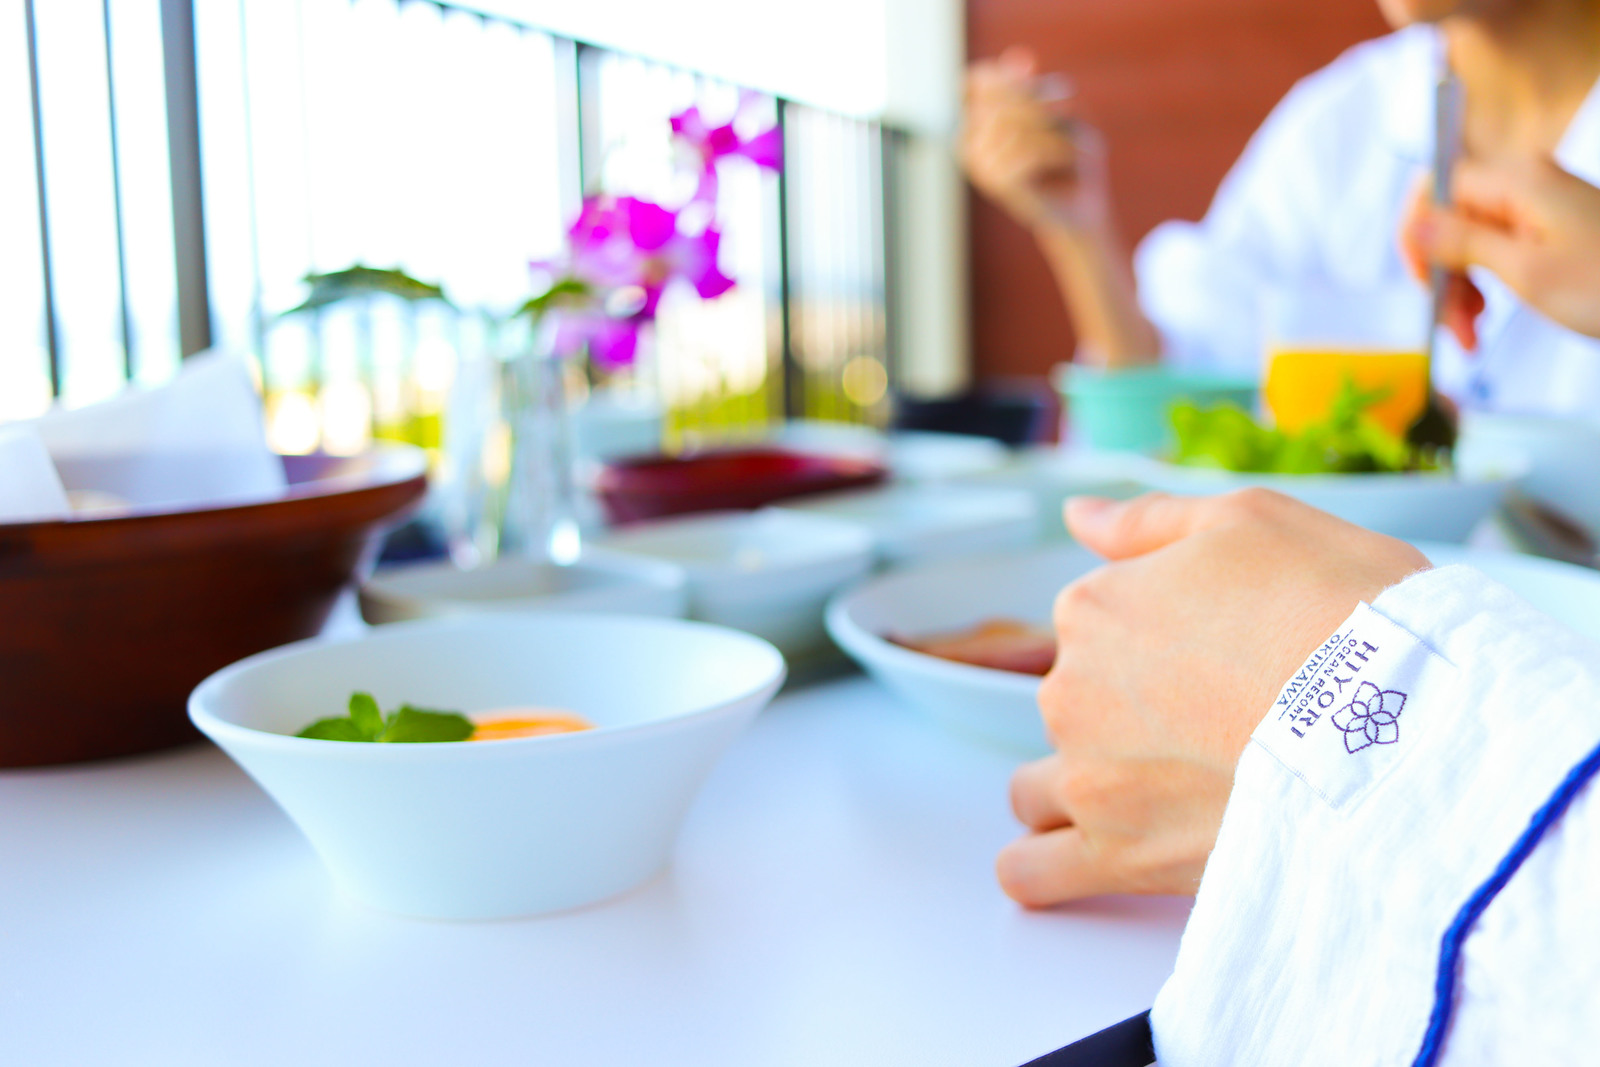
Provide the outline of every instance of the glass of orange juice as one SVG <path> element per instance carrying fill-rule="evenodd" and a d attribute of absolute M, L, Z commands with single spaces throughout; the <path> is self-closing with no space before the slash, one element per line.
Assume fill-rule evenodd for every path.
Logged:
<path fill-rule="evenodd" d="M 1366 412 L 1395 435 L 1403 435 L 1424 411 L 1428 400 L 1430 373 L 1427 339 L 1429 316 L 1428 295 L 1418 286 L 1404 284 L 1381 289 L 1361 290 L 1311 286 L 1277 289 L 1265 295 L 1263 324 L 1265 357 L 1263 399 L 1279 429 L 1293 433 L 1326 418 L 1346 379 L 1363 391 L 1387 389 L 1387 395 Z"/>

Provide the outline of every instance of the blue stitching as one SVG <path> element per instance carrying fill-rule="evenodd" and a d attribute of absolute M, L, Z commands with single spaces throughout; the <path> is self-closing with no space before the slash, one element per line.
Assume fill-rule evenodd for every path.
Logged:
<path fill-rule="evenodd" d="M 1458 912 L 1442 939 L 1435 989 L 1435 1000 L 1422 1044 L 1413 1063 L 1413 1067 L 1433 1067 L 1443 1051 L 1447 1029 L 1454 1009 L 1462 946 L 1477 920 L 1537 846 L 1545 834 L 1564 814 L 1583 787 L 1600 771 L 1600 745 L 1571 770 L 1546 803 L 1532 816 L 1529 825 L 1489 878 L 1473 894 Z"/>

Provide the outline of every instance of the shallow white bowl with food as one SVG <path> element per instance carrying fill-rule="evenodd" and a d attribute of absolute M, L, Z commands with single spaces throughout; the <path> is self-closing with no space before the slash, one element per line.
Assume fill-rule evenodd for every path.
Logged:
<path fill-rule="evenodd" d="M 1016 487 L 950 485 L 903 485 L 800 499 L 781 505 L 780 509 L 841 520 L 865 527 L 871 533 L 877 561 L 883 566 L 907 566 L 933 560 L 1028 547 L 1037 537 L 1038 524 L 1034 494 Z"/>
<path fill-rule="evenodd" d="M 829 630 L 841 647 L 873 677 L 913 707 L 953 733 L 1027 758 L 1050 751 L 1037 708 L 1038 677 L 944 660 L 894 644 L 885 635 L 915 637 L 964 629 L 996 617 L 1047 625 L 1057 591 L 1100 563 L 1084 548 L 1067 545 L 1012 556 L 939 563 L 878 578 L 836 598 L 828 609 Z M 1550 616 L 1600 640 L 1600 572 L 1543 559 L 1422 541 L 1419 546 L 1436 565 L 1467 563 L 1505 584 Z"/>
<path fill-rule="evenodd" d="M 828 607 L 828 628 L 835 641 L 867 672 L 909 704 L 954 733 L 1021 756 L 1039 756 L 1050 751 L 1036 705 L 1039 677 L 953 662 L 902 647 L 887 639 L 889 634 L 912 638 L 963 629 L 994 618 L 1048 625 L 1055 596 L 1069 582 L 1097 566 L 1101 561 L 1084 547 L 1065 545 L 1022 553 L 944 562 L 882 576 L 838 597 Z"/>
<path fill-rule="evenodd" d="M 749 632 L 772 642 L 790 659 L 804 659 L 821 653 L 828 647 L 822 619 L 827 600 L 840 589 L 867 575 L 873 563 L 873 545 L 870 533 L 860 525 L 818 516 L 769 509 L 755 512 L 715 512 L 649 522 L 619 529 L 598 540 L 597 547 L 610 553 L 671 562 L 687 571 L 690 617 Z"/>
<path fill-rule="evenodd" d="M 1454 543 L 1464 542 L 1480 521 L 1490 514 L 1524 474 L 1526 464 L 1509 458 L 1502 466 L 1478 469 L 1469 474 L 1442 472 L 1285 475 L 1229 472 L 1146 460 L 1136 476 L 1149 488 L 1178 495 L 1213 495 L 1248 487 L 1265 487 L 1295 498 L 1355 524 L 1398 538 Z"/>
<path fill-rule="evenodd" d="M 677 620 L 579 614 L 547 614 L 435 619 L 396 624 L 344 641 L 305 641 L 248 658 L 206 679 L 189 698 L 190 719 L 253 777 L 304 832 L 339 886 L 358 900 L 389 912 L 444 919 L 505 918 L 569 909 L 621 894 L 664 868 L 689 805 L 721 753 L 778 689 L 786 673 L 781 655 L 767 642 L 721 628 Z M 316 719 L 343 714 L 351 692 L 371 692 L 385 711 L 404 703 L 468 713 L 535 706 L 577 713 L 596 725 L 584 732 L 485 742 L 385 744 L 312 740 L 292 736 Z"/>
<path fill-rule="evenodd" d="M 462 615 L 485 612 L 574 611 L 682 617 L 687 613 L 687 579 L 683 568 L 663 561 L 615 555 L 591 550 L 568 567 L 529 559 L 505 558 L 475 569 L 462 569 L 448 561 L 399 566 L 378 571 L 360 590 L 361 613 L 368 623 L 383 624 L 419 618 Z"/>

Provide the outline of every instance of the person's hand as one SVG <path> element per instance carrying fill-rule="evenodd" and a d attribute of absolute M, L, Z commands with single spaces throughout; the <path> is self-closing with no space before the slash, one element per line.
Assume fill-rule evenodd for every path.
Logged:
<path fill-rule="evenodd" d="M 1074 537 L 1112 562 L 1069 585 L 1055 601 L 1058 658 L 1040 690 L 1041 711 L 1056 754 L 1018 769 L 1012 783 L 1012 808 L 1031 833 L 1003 849 L 996 870 L 1004 891 L 1024 905 L 1040 907 L 1103 893 L 1193 893 L 1215 841 L 1239 756 L 1283 683 L 1362 601 L 1428 565 L 1426 558 L 1406 543 L 1367 531 L 1278 494 L 1253 488 L 1217 498 L 1179 498 L 1152 494 L 1124 503 L 1083 497 L 1068 502 L 1067 520 Z"/>
<path fill-rule="evenodd" d="M 1453 175 L 1453 207 L 1441 208 L 1424 195 L 1414 197 L 1402 225 L 1402 248 L 1414 272 L 1423 279 L 1434 265 L 1449 270 L 1459 279 L 1452 287 L 1446 306 L 1446 321 L 1464 342 L 1472 336 L 1471 323 L 1483 306 L 1474 289 L 1460 285 L 1468 266 L 1481 266 L 1493 272 L 1524 301 L 1561 325 L 1593 337 L 1600 337 L 1600 190 L 1560 168 L 1552 159 L 1533 158 L 1519 163 L 1488 164 L 1464 159 Z"/>
<path fill-rule="evenodd" d="M 1071 115 L 1068 100 L 1041 100 L 1035 58 L 1025 50 L 1010 49 L 997 60 L 974 63 L 967 73 L 961 150 L 964 166 L 972 183 L 1025 226 L 1051 228 L 1071 234 L 1108 226 L 1110 216 L 1103 141 L 1096 130 Z"/>

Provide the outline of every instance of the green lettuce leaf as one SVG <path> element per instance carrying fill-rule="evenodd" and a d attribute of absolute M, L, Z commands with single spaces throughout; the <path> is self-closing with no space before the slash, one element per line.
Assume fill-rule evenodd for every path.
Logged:
<path fill-rule="evenodd" d="M 1240 407 L 1225 404 L 1203 409 L 1189 403 L 1175 404 L 1169 414 L 1177 445 L 1171 460 L 1177 464 L 1238 472 L 1299 474 L 1392 472 L 1439 469 L 1442 455 L 1434 450 L 1417 448 L 1384 428 L 1366 413 L 1389 394 L 1387 389 L 1362 391 L 1347 377 L 1325 419 L 1291 435 L 1262 425 Z"/>

